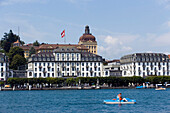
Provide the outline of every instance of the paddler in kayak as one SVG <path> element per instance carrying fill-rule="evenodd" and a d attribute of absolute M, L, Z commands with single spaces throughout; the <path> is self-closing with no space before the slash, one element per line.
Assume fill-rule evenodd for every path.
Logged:
<path fill-rule="evenodd" d="M 120 100 L 127 101 L 126 98 L 122 98 L 122 94 L 120 92 L 117 96 L 117 100 L 122 101 Z"/>
<path fill-rule="evenodd" d="M 120 92 L 117 96 L 117 100 L 121 101 L 122 100 L 122 96 Z"/>

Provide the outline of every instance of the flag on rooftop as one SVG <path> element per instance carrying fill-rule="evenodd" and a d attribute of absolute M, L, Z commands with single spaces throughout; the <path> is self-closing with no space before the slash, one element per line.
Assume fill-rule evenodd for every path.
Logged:
<path fill-rule="evenodd" d="M 62 39 L 65 35 L 65 30 L 63 30 L 61 34 L 61 37 Z"/>

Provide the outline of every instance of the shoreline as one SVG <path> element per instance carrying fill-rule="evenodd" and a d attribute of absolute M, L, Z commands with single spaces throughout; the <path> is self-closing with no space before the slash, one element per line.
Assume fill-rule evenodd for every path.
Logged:
<path fill-rule="evenodd" d="M 32 89 L 26 88 L 14 88 L 16 89 L 10 88 L 2 88 L 1 91 L 20 91 L 24 90 L 22 91 L 27 90 L 86 90 L 97 89 L 95 90 L 100 89 L 136 89 L 136 87 L 82 87 L 84 88 L 80 87 L 59 87 L 51 88 L 47 88 L 43 87 L 45 88 L 30 88 Z M 143 89 L 153 89 L 157 87 L 149 87 L 147 88 L 140 88 Z M 166 87 L 166 88 L 170 88 L 170 87 Z"/>

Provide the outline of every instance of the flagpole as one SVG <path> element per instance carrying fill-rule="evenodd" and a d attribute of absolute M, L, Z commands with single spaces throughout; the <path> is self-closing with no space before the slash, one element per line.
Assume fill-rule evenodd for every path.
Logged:
<path fill-rule="evenodd" d="M 66 45 L 66 32 L 64 38 L 64 42 Z"/>
<path fill-rule="evenodd" d="M 65 45 L 66 43 L 66 30 L 65 32 Z"/>

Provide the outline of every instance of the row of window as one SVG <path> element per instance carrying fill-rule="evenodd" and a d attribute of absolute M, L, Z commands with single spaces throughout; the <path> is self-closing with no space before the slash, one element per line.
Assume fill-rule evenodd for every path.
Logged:
<path fill-rule="evenodd" d="M 65 53 L 67 54 L 62 53 L 61 56 L 58 52 L 57 55 L 57 57 L 75 57 L 76 55 L 77 59 L 80 55 L 81 54 L 77 54 L 71 53 L 73 54 Z"/>
<path fill-rule="evenodd" d="M 39 71 L 46 71 L 46 68 L 39 68 Z M 54 71 L 54 68 L 47 68 L 48 71 Z M 37 68 L 35 68 L 35 71 L 37 71 Z"/>
<path fill-rule="evenodd" d="M 162 67 L 155 68 L 157 67 L 154 68 L 152 66 L 151 68 L 147 67 L 143 67 L 143 71 L 144 70 L 165 70 L 165 67 L 160 68 Z M 138 70 L 141 70 L 142 68 L 138 67 Z M 167 70 L 169 70 L 169 67 L 166 67 Z M 134 67 L 134 69 L 135 69 L 135 68 Z"/>
<path fill-rule="evenodd" d="M 92 48 L 96 49 L 96 46 L 85 46 L 90 49 L 90 48 L 94 49 Z"/>
<path fill-rule="evenodd" d="M 39 77 L 52 77 L 50 76 L 54 77 L 54 73 L 50 74 L 51 73 L 42 73 L 44 74 L 40 73 L 39 72 Z M 37 73 L 33 74 L 36 76 L 34 77 L 37 77 Z M 29 75 L 32 76 L 32 74 Z"/>
<path fill-rule="evenodd" d="M 147 58 L 143 57 L 139 57 L 135 59 L 137 59 L 137 61 L 162 61 L 160 62 L 165 61 L 166 61 L 166 57 L 145 57 Z"/>
<path fill-rule="evenodd" d="M 38 73 L 40 74 L 34 73 L 34 76 L 37 77 L 54 77 L 54 73 Z M 60 75 L 65 76 L 71 76 L 69 75 L 75 76 L 75 73 L 70 73 L 72 74 L 68 73 L 65 75 L 65 73 L 60 73 L 62 74 L 58 73 L 57 72 L 57 76 L 62 76 Z M 93 73 L 95 74 L 91 73 L 90 74 L 88 73 L 82 73 L 83 78 L 85 76 L 89 77 L 87 76 L 97 76 L 97 73 Z M 98 76 L 101 76 L 100 72 L 99 71 Z M 80 73 L 77 73 L 77 76 L 80 76 Z M 29 76 L 32 76 L 32 74 L 29 74 Z"/>
<path fill-rule="evenodd" d="M 48 66 L 47 70 L 45 69 L 47 68 L 39 68 L 39 71 L 49 71 L 54 71 L 54 68 L 49 68 Z M 86 68 L 83 68 L 82 67 L 82 71 L 85 71 L 85 70 L 86 69 L 86 71 L 92 71 L 93 71 L 92 68 L 86 67 Z M 79 71 L 79 68 L 72 67 L 72 69 L 71 67 L 72 71 Z M 62 68 L 62 71 L 70 71 L 70 68 Z M 95 71 L 97 71 L 97 67 L 94 67 L 94 71 Z M 100 71 L 100 67 L 99 66 L 98 70 L 99 72 Z M 37 71 L 37 68 L 35 68 L 35 71 Z M 59 71 L 59 68 L 57 68 L 57 71 Z"/>
<path fill-rule="evenodd" d="M 53 50 L 38 50 L 41 52 L 53 52 Z"/>
<path fill-rule="evenodd" d="M 168 65 L 169 64 L 170 66 L 170 63 L 166 62 L 149 62 L 141 63 L 143 62 L 138 62 L 138 65 L 148 65 L 146 66 L 151 65 L 166 65 L 164 64 Z"/>
<path fill-rule="evenodd" d="M 37 64 L 39 64 L 39 66 L 43 66 L 41 65 L 46 66 L 50 66 L 50 64 L 53 66 L 54 66 L 54 63 L 38 63 L 35 62 L 35 66 L 37 66 Z"/>
<path fill-rule="evenodd" d="M 77 73 L 77 75 L 74 74 L 76 73 L 71 73 L 72 76 L 76 76 L 89 77 L 93 77 L 97 76 L 97 73 L 89 73 L 91 74 L 87 73 L 84 73 L 80 74 L 82 73 Z M 65 75 L 65 73 L 62 73 L 62 76 L 66 76 L 70 76 L 70 73 L 68 73 Z M 61 74 L 59 72 L 57 76 L 61 76 Z M 98 76 L 101 76 L 100 72 L 99 71 Z"/>
<path fill-rule="evenodd" d="M 35 62 L 35 66 L 37 66 L 37 64 L 39 64 L 39 66 L 50 66 L 50 65 L 54 66 L 54 63 L 38 63 Z M 60 63 L 60 65 L 65 66 L 65 65 L 69 66 L 70 65 L 75 66 L 75 65 L 79 66 L 80 63 L 72 63 L 66 62 L 68 63 Z M 82 63 L 82 66 L 86 66 L 84 65 L 88 66 L 92 66 L 94 64 L 91 62 L 89 63 Z M 95 61 L 94 66 L 97 66 L 97 63 Z M 100 66 L 100 62 L 99 61 L 98 66 Z M 56 64 L 59 66 L 59 63 Z"/>
<path fill-rule="evenodd" d="M 77 58 L 75 57 L 69 58 L 71 57 L 63 57 L 59 58 L 61 57 L 56 57 L 56 61 L 81 61 L 79 60 L 84 61 L 102 61 L 102 58 L 100 57 L 82 57 L 81 60 L 78 56 Z M 45 58 L 36 58 L 38 57 L 31 59 L 29 60 L 40 61 L 54 61 L 54 58 L 53 57 L 49 58 L 43 57 Z"/>
<path fill-rule="evenodd" d="M 68 58 L 63 57 L 61 58 L 57 57 L 56 60 L 58 61 L 62 60 L 63 61 L 75 61 L 75 60 L 79 61 L 79 57 L 78 56 L 76 60 L 73 56 L 72 58 L 66 57 Z"/>
<path fill-rule="evenodd" d="M 142 75 L 144 76 L 147 75 L 161 75 L 161 72 L 143 72 L 139 71 L 138 74 L 139 75 L 143 76 Z M 163 72 L 163 75 L 169 75 L 169 72 Z M 124 71 L 124 75 L 128 74 L 126 73 L 128 72 Z M 134 74 L 135 75 L 136 75 L 135 71 Z M 129 73 L 132 74 L 132 72 Z"/>
<path fill-rule="evenodd" d="M 159 72 L 146 72 L 148 73 L 143 72 L 143 73 L 140 72 L 137 74 L 145 76 L 146 75 L 161 75 L 161 73 Z M 165 73 L 167 72 L 163 72 L 163 75 L 169 75 L 169 72 Z"/>
<path fill-rule="evenodd" d="M 157 66 L 157 67 L 161 68 L 161 66 L 166 66 L 164 64 L 162 65 L 158 64 L 158 65 L 142 65 L 144 69 L 146 66 L 148 66 L 152 68 Z M 134 68 L 135 70 L 136 66 L 134 64 L 134 66 L 129 65 L 131 66 L 121 66 L 121 69 L 132 69 L 133 66 Z M 167 64 L 167 67 L 169 67 L 170 65 Z"/>
<path fill-rule="evenodd" d="M 41 61 L 54 61 L 54 58 L 53 57 L 49 58 L 48 56 L 48 58 L 44 57 L 45 58 L 39 58 L 35 57 L 34 60 L 34 61 L 38 61 L 36 60 Z"/>

